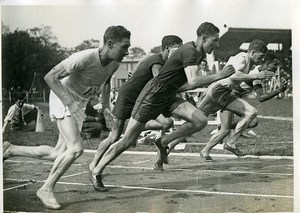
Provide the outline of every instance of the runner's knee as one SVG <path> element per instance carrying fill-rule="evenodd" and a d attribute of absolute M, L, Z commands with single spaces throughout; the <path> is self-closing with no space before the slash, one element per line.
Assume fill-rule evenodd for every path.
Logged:
<path fill-rule="evenodd" d="M 54 150 L 51 154 L 50 156 L 52 160 L 54 160 L 63 153 L 64 153 L 65 149 L 61 149 L 63 148 L 59 149 L 54 149 Z"/>
<path fill-rule="evenodd" d="M 245 117 L 251 119 L 252 119 L 256 118 L 258 114 L 258 110 L 254 108 L 253 108 L 249 110 L 245 113 Z"/>
<path fill-rule="evenodd" d="M 83 147 L 76 147 L 72 149 L 73 155 L 74 153 L 75 158 L 77 158 L 82 155 L 84 150 L 83 151 Z"/>
<path fill-rule="evenodd" d="M 174 123 L 173 119 L 169 118 L 165 120 L 162 124 L 164 130 L 166 130 L 172 128 Z"/>
<path fill-rule="evenodd" d="M 73 156 L 74 154 L 75 158 L 77 158 L 82 155 L 84 150 L 81 144 L 82 143 L 79 143 L 75 144 L 69 149 Z"/>
<path fill-rule="evenodd" d="M 193 125 L 194 123 L 195 128 L 196 128 L 200 130 L 206 126 L 208 122 L 207 118 L 205 116 L 201 115 L 202 116 L 195 116 L 192 120 Z"/>
<path fill-rule="evenodd" d="M 109 137 L 109 144 L 112 144 L 116 142 L 120 139 L 120 135 L 118 134 L 111 134 Z"/>

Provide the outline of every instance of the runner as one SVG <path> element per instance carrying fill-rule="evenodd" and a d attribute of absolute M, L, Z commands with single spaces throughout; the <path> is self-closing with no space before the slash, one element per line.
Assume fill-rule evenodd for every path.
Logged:
<path fill-rule="evenodd" d="M 213 147 L 222 142 L 225 137 L 229 135 L 232 128 L 238 124 L 233 125 L 232 123 L 234 115 L 233 111 L 224 111 L 220 113 L 221 129 L 217 133 L 212 136 L 210 140 L 204 148 L 200 152 L 200 156 L 206 161 L 214 161 L 209 155 L 210 152 Z M 248 93 L 255 91 L 257 99 L 261 102 L 267 101 L 276 96 L 287 88 L 287 82 L 283 83 L 279 88 L 269 93 L 265 93 L 263 90 L 263 82 L 260 80 L 255 80 L 246 83 L 244 82 L 240 85 L 243 90 L 242 92 L 243 94 Z M 266 70 L 276 72 L 279 64 L 279 61 L 273 53 L 267 53 L 264 59 L 264 63 L 261 65 L 250 71 L 249 74 L 258 74 L 258 73 Z M 251 123 L 251 127 L 257 126 L 259 121 L 255 118 Z M 241 93 L 239 96 L 242 97 Z"/>
<path fill-rule="evenodd" d="M 130 118 L 131 113 L 134 106 L 135 102 L 141 91 L 149 80 L 158 75 L 159 72 L 167 59 L 169 55 L 170 50 L 177 48 L 182 45 L 182 40 L 178 36 L 172 35 L 168 35 L 163 37 L 162 42 L 162 53 L 149 56 L 142 60 L 137 66 L 133 74 L 129 80 L 119 89 L 119 93 L 114 107 L 112 112 L 115 117 L 114 121 L 114 125 L 109 135 L 105 140 L 100 143 L 92 161 L 89 167 L 90 173 L 89 177 L 93 185 L 96 190 L 102 190 L 101 184 L 98 188 L 96 179 L 92 178 L 92 171 L 97 165 L 103 155 L 110 146 L 112 144 L 119 140 L 120 136 L 123 132 L 125 121 Z M 164 130 L 162 134 L 167 130 L 173 126 L 173 120 L 170 118 L 166 118 L 162 115 L 159 115 L 155 120 L 151 120 L 146 123 L 145 128 L 147 130 Z"/>
<path fill-rule="evenodd" d="M 232 152 L 238 156 L 243 156 L 243 153 L 237 148 L 236 143 L 237 140 L 240 135 L 257 116 L 257 110 L 246 101 L 236 96 L 233 91 L 241 82 L 245 81 L 261 79 L 267 79 L 273 77 L 275 73 L 268 71 L 264 71 L 253 74 L 249 74 L 249 71 L 254 68 L 254 66 L 262 63 L 262 59 L 264 58 L 267 51 L 267 46 L 260 40 L 255 40 L 250 43 L 247 53 L 242 52 L 230 58 L 228 62 L 226 63 L 225 68 L 230 65 L 234 67 L 235 73 L 229 77 L 218 81 L 210 85 L 206 91 L 199 105 L 199 109 L 207 116 L 215 113 L 220 110 L 227 110 L 232 112 L 241 116 L 242 118 L 237 125 L 229 140 L 224 145 L 224 149 Z M 173 147 L 181 141 L 175 141 L 170 145 Z M 202 158 L 210 158 L 200 152 Z M 162 160 L 165 156 L 161 156 Z"/>
<path fill-rule="evenodd" d="M 162 138 L 166 140 L 171 140 L 188 135 L 200 130 L 206 126 L 207 122 L 207 117 L 193 105 L 181 99 L 176 99 L 176 94 L 183 85 L 183 89 L 189 89 L 199 87 L 229 76 L 234 72 L 233 67 L 228 67 L 223 71 L 215 75 L 204 77 L 198 75 L 198 66 L 206 56 L 206 53 L 211 53 L 219 44 L 219 29 L 211 23 L 206 22 L 201 24 L 197 31 L 197 41 L 186 43 L 176 50 L 166 62 L 159 74 L 148 82 L 140 94 L 136 102 L 129 121 L 127 128 L 123 137 L 118 141 L 110 146 L 94 169 L 92 175 L 98 186 L 100 186 L 105 190 L 102 180 L 101 175 L 104 169 L 107 165 L 124 151 L 133 145 L 149 120 L 157 118 L 160 113 L 168 117 L 172 114 L 187 121 L 187 122 L 169 135 L 165 135 L 157 140 L 156 143 L 161 153 L 166 154 L 166 147 L 161 144 Z M 168 162 L 166 157 L 163 162 Z"/>
<path fill-rule="evenodd" d="M 109 109 L 110 78 L 117 69 L 124 56 L 128 55 L 128 49 L 130 45 L 130 32 L 122 26 L 112 26 L 105 30 L 103 48 L 98 48 L 85 50 L 72 55 L 54 67 L 44 78 L 51 90 L 49 102 L 50 112 L 50 116 L 53 121 L 56 121 L 59 132 L 59 137 L 56 147 L 42 146 L 33 147 L 27 146 L 16 146 L 10 145 L 7 141 L 4 145 L 4 158 L 15 156 L 23 156 L 49 160 L 53 160 L 54 164 L 47 179 L 43 185 L 36 193 L 37 197 L 41 200 L 45 207 L 52 209 L 60 209 L 60 205 L 54 196 L 54 187 L 59 179 L 79 156 L 83 153 L 82 141 L 80 133 L 85 115 L 84 114 L 85 108 L 90 97 L 100 92 L 100 86 L 102 95 L 104 101 L 103 106 L 106 119 L 112 120 L 113 116 Z"/>

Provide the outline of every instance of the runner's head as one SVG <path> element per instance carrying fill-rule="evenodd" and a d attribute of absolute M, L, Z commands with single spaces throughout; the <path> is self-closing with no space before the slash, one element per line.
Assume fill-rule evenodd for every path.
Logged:
<path fill-rule="evenodd" d="M 131 33 L 124 27 L 119 25 L 117 26 L 111 26 L 107 28 L 103 37 L 104 46 L 107 48 L 108 52 L 108 57 L 118 62 L 121 62 L 124 57 L 125 56 L 129 54 L 128 51 L 129 46 L 130 48 L 130 39 Z"/>
<path fill-rule="evenodd" d="M 250 44 L 248 48 L 248 54 L 249 54 L 251 59 L 254 63 L 254 64 L 258 65 L 262 63 L 266 53 L 268 50 L 266 44 L 262 41 L 258 39 L 254 39 Z"/>
<path fill-rule="evenodd" d="M 276 69 L 277 71 L 279 65 L 279 61 L 275 54 L 271 53 L 266 53 L 265 58 L 264 56 L 263 64 L 261 66 L 261 70 L 266 70 L 274 72 L 276 72 Z"/>
<path fill-rule="evenodd" d="M 183 41 L 182 40 L 181 38 L 175 35 L 168 35 L 163 37 L 161 46 L 163 58 L 165 60 L 179 47 L 181 46 Z"/>
<path fill-rule="evenodd" d="M 213 24 L 208 22 L 204 22 L 199 26 L 197 30 L 197 37 L 198 35 L 197 42 L 202 45 L 201 49 L 205 51 L 203 52 L 210 54 L 215 48 L 219 46 L 219 29 Z"/>

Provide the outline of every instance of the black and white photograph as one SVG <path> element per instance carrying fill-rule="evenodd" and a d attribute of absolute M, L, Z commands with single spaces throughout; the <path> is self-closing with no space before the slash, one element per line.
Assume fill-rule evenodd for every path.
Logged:
<path fill-rule="evenodd" d="M 0 212 L 50 212 L 151 213 L 300 212 L 299 194 L 300 180 L 300 147 L 297 143 L 300 133 L 299 97 L 300 91 L 297 57 L 300 53 L 300 3 L 293 0 L 92 0 L 52 0 L 1 0 L 1 116 L 2 132 L 1 141 Z"/>

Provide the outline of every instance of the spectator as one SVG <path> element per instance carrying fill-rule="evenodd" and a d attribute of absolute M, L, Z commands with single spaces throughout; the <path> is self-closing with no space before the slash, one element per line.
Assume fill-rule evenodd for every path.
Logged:
<path fill-rule="evenodd" d="M 91 101 L 90 100 L 87 104 L 85 112 L 86 116 L 85 121 L 84 119 L 83 124 L 81 132 L 83 137 L 92 138 L 100 137 L 101 133 L 102 130 L 107 131 L 105 120 L 102 109 L 98 111 L 94 109 L 94 108 L 91 103 Z"/>
<path fill-rule="evenodd" d="M 200 65 L 199 68 L 200 66 L 199 74 L 203 76 L 206 76 L 211 75 L 209 68 L 208 70 L 207 61 L 205 60 L 203 60 Z"/>
<path fill-rule="evenodd" d="M 31 104 L 24 103 L 24 101 L 25 95 L 23 94 L 18 96 L 16 101 L 15 104 L 10 107 L 4 121 L 2 133 L 6 132 L 5 131 L 9 123 L 10 125 L 12 130 L 21 130 L 30 123 L 34 120 L 35 121 L 36 121 L 39 107 L 36 106 Z"/>

